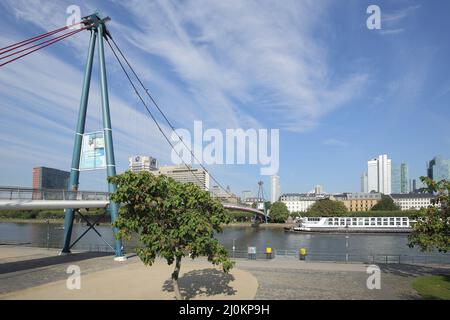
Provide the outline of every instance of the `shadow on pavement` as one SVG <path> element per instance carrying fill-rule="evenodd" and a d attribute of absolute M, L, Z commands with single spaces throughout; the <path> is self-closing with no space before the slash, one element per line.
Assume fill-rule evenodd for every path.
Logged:
<path fill-rule="evenodd" d="M 389 273 L 399 276 L 408 277 L 412 277 L 424 275 L 437 274 L 450 274 L 450 268 L 441 267 L 435 266 L 408 265 L 409 264 L 379 264 L 380 269 L 382 272 Z"/>
<path fill-rule="evenodd" d="M 85 260 L 104 256 L 108 256 L 113 255 L 112 253 L 102 252 L 85 252 L 81 253 L 76 253 L 64 256 L 55 256 L 26 260 L 17 261 L 5 263 L 0 264 L 0 274 L 4 274 L 14 272 L 39 268 L 44 267 L 66 263 Z"/>
<path fill-rule="evenodd" d="M 232 296 L 236 294 L 236 290 L 229 286 L 230 282 L 234 280 L 234 276 L 223 272 L 213 268 L 207 268 L 209 269 L 198 270 L 194 270 L 186 273 L 178 279 L 181 294 L 186 299 L 190 299 L 199 295 L 210 296 L 219 295 L 219 294 Z M 172 280 L 170 279 L 163 284 L 163 291 L 173 292 L 173 287 Z"/>

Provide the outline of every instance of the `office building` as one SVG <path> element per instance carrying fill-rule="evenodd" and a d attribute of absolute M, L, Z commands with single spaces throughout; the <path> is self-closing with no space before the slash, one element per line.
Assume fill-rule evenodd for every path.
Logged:
<path fill-rule="evenodd" d="M 365 172 L 361 175 L 360 182 L 360 191 L 363 193 L 368 193 L 368 174 L 369 173 Z"/>
<path fill-rule="evenodd" d="M 157 170 L 157 160 L 153 157 L 137 155 L 138 156 L 129 157 L 129 169 L 133 172 L 138 173 L 136 172 L 147 171 L 152 171 Z"/>
<path fill-rule="evenodd" d="M 419 179 L 413 179 L 412 182 L 412 189 L 411 189 L 413 193 L 422 193 L 424 188 L 428 187 Z"/>
<path fill-rule="evenodd" d="M 368 175 L 367 180 L 368 188 L 368 192 L 377 192 L 385 194 L 391 194 L 391 159 L 389 159 L 387 155 L 379 155 L 378 158 L 371 159 L 367 163 L 368 169 L 367 173 Z"/>
<path fill-rule="evenodd" d="M 216 185 L 215 185 L 211 188 L 211 192 L 213 196 L 222 202 L 232 204 L 239 204 L 240 202 L 240 198 L 233 193 L 232 194 L 231 190 L 229 186 L 227 186 L 226 191 Z"/>
<path fill-rule="evenodd" d="M 254 204 L 261 202 L 262 200 L 257 197 L 249 197 L 244 199 L 244 204 L 249 205 L 247 206 L 252 206 Z"/>
<path fill-rule="evenodd" d="M 314 189 L 314 192 L 316 195 L 323 194 L 323 187 L 320 185 L 316 185 Z"/>
<path fill-rule="evenodd" d="M 280 198 L 281 202 L 285 203 L 290 213 L 299 212 L 305 212 L 318 200 L 327 198 L 326 196 L 322 195 L 296 193 L 288 193 L 286 194 L 282 194 Z"/>
<path fill-rule="evenodd" d="M 202 168 L 194 168 L 190 166 L 180 165 L 176 165 L 174 166 L 160 166 L 157 170 L 151 171 L 153 174 L 158 175 L 164 174 L 172 178 L 176 181 L 183 183 L 187 183 L 190 182 L 200 187 L 205 190 L 210 190 L 210 177 L 208 172 Z"/>
<path fill-rule="evenodd" d="M 412 193 L 408 194 L 391 194 L 390 196 L 393 200 L 395 204 L 399 206 L 403 210 L 416 210 L 429 207 L 433 198 L 433 194 L 425 193 Z"/>
<path fill-rule="evenodd" d="M 273 203 L 279 200 L 280 195 L 280 191 L 279 176 L 275 175 L 272 175 L 270 179 L 270 199 L 271 203 Z"/>
<path fill-rule="evenodd" d="M 392 165 L 391 176 L 391 191 L 392 193 L 401 194 L 405 194 L 409 192 L 410 191 L 409 184 L 408 167 L 406 163 L 402 163 L 400 164 L 394 164 Z"/>
<path fill-rule="evenodd" d="M 445 159 L 441 156 L 437 156 L 427 163 L 427 176 L 432 179 L 436 181 L 439 181 L 445 179 L 450 179 L 450 160 L 446 159 Z"/>
<path fill-rule="evenodd" d="M 67 189 L 69 180 L 70 172 L 60 170 L 52 168 L 44 167 L 34 167 L 32 170 L 32 185 L 33 189 Z"/>
<path fill-rule="evenodd" d="M 247 198 L 253 197 L 252 196 L 252 192 L 249 190 L 245 190 L 243 191 L 242 192 L 242 200 L 245 202 Z"/>
<path fill-rule="evenodd" d="M 344 204 L 349 212 L 364 211 L 368 211 L 381 200 L 381 193 L 343 193 L 345 194 L 331 196 L 330 199 L 340 201 Z"/>

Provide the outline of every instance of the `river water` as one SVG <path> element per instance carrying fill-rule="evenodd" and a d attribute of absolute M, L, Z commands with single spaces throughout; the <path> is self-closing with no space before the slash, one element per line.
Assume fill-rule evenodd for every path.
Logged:
<path fill-rule="evenodd" d="M 255 246 L 258 253 L 264 253 L 266 247 L 270 247 L 279 254 L 289 254 L 295 256 L 300 248 L 306 248 L 309 257 L 318 260 L 330 260 L 339 261 L 347 259 L 359 261 L 363 257 L 378 255 L 380 259 L 399 259 L 395 256 L 415 257 L 421 261 L 450 263 L 450 254 L 441 254 L 436 252 L 428 253 L 422 253 L 416 248 L 408 248 L 406 234 L 306 234 L 290 233 L 278 228 L 256 228 L 241 226 L 236 227 L 225 227 L 223 233 L 216 235 L 219 240 L 231 253 L 234 244 L 236 254 L 246 255 L 249 246 Z M 11 223 L 0 223 L 0 243 L 27 244 L 60 248 L 63 242 L 63 231 L 62 224 L 28 223 Z M 108 248 L 105 243 L 92 229 L 75 245 L 75 249 L 85 249 Z M 111 228 L 105 224 L 96 227 L 101 234 L 104 240 L 111 244 L 113 243 L 113 234 Z M 80 224 L 74 224 L 72 242 L 86 230 L 87 226 Z M 128 252 L 135 246 L 135 242 L 125 242 L 125 248 Z"/>

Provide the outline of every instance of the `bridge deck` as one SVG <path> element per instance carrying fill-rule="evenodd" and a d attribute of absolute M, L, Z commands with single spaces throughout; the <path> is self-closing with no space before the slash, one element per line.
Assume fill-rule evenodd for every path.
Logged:
<path fill-rule="evenodd" d="M 109 204 L 109 193 L 105 192 L 83 191 L 52 190 L 23 188 L 17 187 L 0 187 L 0 210 L 38 210 L 51 209 L 55 210 L 59 209 L 102 208 L 106 208 Z M 227 209 L 253 213 L 264 218 L 264 213 L 254 208 L 239 205 L 235 204 L 223 203 L 223 206 Z"/>

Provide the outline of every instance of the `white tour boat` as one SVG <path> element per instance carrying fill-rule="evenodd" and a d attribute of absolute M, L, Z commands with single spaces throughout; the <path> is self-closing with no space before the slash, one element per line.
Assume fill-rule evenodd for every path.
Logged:
<path fill-rule="evenodd" d="M 302 217 L 297 219 L 296 225 L 288 231 L 301 232 L 329 232 L 380 233 L 387 233 L 391 232 L 396 233 L 406 233 L 411 232 L 411 220 L 407 217 Z"/>

